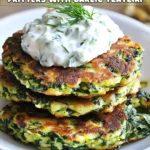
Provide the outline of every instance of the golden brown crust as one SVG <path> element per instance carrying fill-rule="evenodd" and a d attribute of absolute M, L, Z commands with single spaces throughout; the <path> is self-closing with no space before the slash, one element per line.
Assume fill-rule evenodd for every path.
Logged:
<path fill-rule="evenodd" d="M 102 120 L 104 121 L 104 127 L 112 130 L 116 130 L 120 128 L 121 126 L 121 120 L 123 119 L 127 119 L 127 115 L 125 114 L 121 105 L 118 106 L 114 109 L 116 110 L 111 113 L 113 114 L 107 113 L 109 114 L 105 114 L 102 116 Z"/>
<path fill-rule="evenodd" d="M 99 133 L 99 134 L 104 136 L 108 134 L 106 133 L 109 131 L 115 131 L 121 128 L 122 127 L 121 122 L 122 120 L 127 119 L 126 113 L 124 111 L 124 104 L 123 104 L 115 107 L 114 111 L 111 113 L 104 114 L 100 114 L 100 117 L 97 117 L 98 113 L 92 114 L 87 115 L 79 118 L 80 119 L 75 119 L 76 121 L 75 126 L 74 124 L 72 129 L 72 126 L 73 118 L 71 119 L 63 118 L 59 119 L 51 118 L 41 118 L 43 117 L 38 114 L 38 116 L 27 115 L 26 113 L 18 113 L 15 118 L 15 123 L 20 127 L 28 128 L 28 125 L 25 123 L 34 120 L 38 120 L 38 122 L 42 122 L 42 126 L 37 126 L 38 130 L 42 130 L 42 129 L 51 127 L 54 133 L 61 135 L 65 135 L 68 140 L 75 140 L 76 137 L 72 136 L 73 132 L 82 133 L 83 135 L 86 134 L 94 134 Z M 93 119 L 99 121 L 97 120 L 104 122 L 104 124 L 100 127 L 93 124 Z"/>
<path fill-rule="evenodd" d="M 16 85 L 20 84 L 19 81 L 16 80 L 16 79 L 12 74 L 5 70 L 3 66 L 1 64 L 0 66 L 0 83 L 3 82 L 8 85 L 12 87 Z"/>
<path fill-rule="evenodd" d="M 72 90 L 73 90 L 79 87 L 81 82 L 85 82 L 93 84 L 98 83 L 100 87 L 106 84 L 102 83 L 108 80 L 112 80 L 117 77 L 123 78 L 121 77 L 123 76 L 127 78 L 134 72 L 137 66 L 135 58 L 134 59 L 135 55 L 133 52 L 133 48 L 142 49 L 140 45 L 131 41 L 130 37 L 126 36 L 118 40 L 118 42 L 112 45 L 110 50 L 106 53 L 94 59 L 90 62 L 80 67 L 73 68 L 69 68 L 55 67 L 55 66 L 47 68 L 42 66 L 36 61 L 32 59 L 29 55 L 22 51 L 21 44 L 21 39 L 22 31 L 21 31 L 14 34 L 13 37 L 8 38 L 3 47 L 4 48 L 3 57 L 4 64 L 7 64 L 11 56 L 15 67 L 15 64 L 19 69 L 22 72 L 27 72 L 33 76 L 37 79 L 40 80 L 40 84 L 45 86 L 48 89 L 42 93 L 49 95 L 66 95 L 68 94 L 64 92 L 60 93 L 53 89 L 49 89 L 50 84 L 51 85 L 55 85 L 53 86 L 56 87 L 64 85 Z M 116 85 L 117 84 L 122 84 L 121 81 L 117 81 Z M 124 57 L 128 58 L 127 62 Z M 17 65 L 21 62 L 23 64 L 19 65 Z M 125 84 L 124 82 L 123 85 L 128 83 L 128 80 Z M 36 91 L 36 90 L 31 88 L 31 89 Z M 21 82 L 24 84 L 26 83 Z M 39 92 L 38 89 L 37 92 Z"/>

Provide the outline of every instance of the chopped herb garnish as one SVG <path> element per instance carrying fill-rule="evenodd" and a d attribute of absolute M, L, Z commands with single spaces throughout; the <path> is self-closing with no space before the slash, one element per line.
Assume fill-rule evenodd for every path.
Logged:
<path fill-rule="evenodd" d="M 58 32 L 65 33 L 63 31 L 57 29 L 56 31 Z"/>
<path fill-rule="evenodd" d="M 51 16 L 50 19 L 57 18 L 59 17 L 56 16 Z"/>
<path fill-rule="evenodd" d="M 91 38 L 90 40 L 90 44 L 95 43 L 93 42 L 98 41 L 94 38 Z"/>
<path fill-rule="evenodd" d="M 76 23 L 81 20 L 85 19 L 89 19 L 93 20 L 93 15 L 95 14 L 94 12 L 94 8 L 90 14 L 89 11 L 84 8 L 82 4 L 76 3 L 72 3 L 74 2 L 63 5 L 59 5 L 55 6 L 51 5 L 45 6 L 48 8 L 52 8 L 58 12 L 58 13 L 62 13 L 67 15 L 71 17 L 72 18 L 74 19 L 68 20 L 69 25 L 70 24 L 71 25 Z M 54 27 L 58 26 L 57 24 L 56 26 L 52 26 Z"/>
<path fill-rule="evenodd" d="M 66 47 L 65 47 L 62 45 L 61 45 L 66 52 L 69 53 L 69 52 Z"/>
<path fill-rule="evenodd" d="M 71 31 L 72 33 L 72 29 L 67 29 L 65 35 L 68 36 Z"/>
<path fill-rule="evenodd" d="M 71 56 L 73 57 L 70 57 L 68 64 L 69 66 L 73 66 L 71 65 L 74 64 L 77 60 L 75 55 Z"/>
<path fill-rule="evenodd" d="M 60 41 L 62 37 L 58 34 L 57 34 L 51 39 L 55 40 Z"/>
<path fill-rule="evenodd" d="M 47 26 L 56 27 L 58 26 L 58 24 L 54 25 L 56 24 L 46 24 Z"/>
<path fill-rule="evenodd" d="M 100 21 L 100 23 L 104 25 L 105 27 L 106 25 L 106 23 L 104 21 Z"/>
<path fill-rule="evenodd" d="M 47 42 L 46 45 L 47 46 L 51 43 Z"/>
<path fill-rule="evenodd" d="M 111 30 L 107 28 L 108 32 L 111 32 Z"/>
<path fill-rule="evenodd" d="M 84 44 L 85 41 L 84 41 L 80 43 L 80 46 Z"/>

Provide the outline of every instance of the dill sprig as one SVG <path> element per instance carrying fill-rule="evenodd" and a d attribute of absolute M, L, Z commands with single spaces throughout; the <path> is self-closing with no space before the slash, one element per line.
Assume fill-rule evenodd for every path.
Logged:
<path fill-rule="evenodd" d="M 76 3 L 70 2 L 72 3 L 70 3 L 63 5 L 59 5 L 53 6 L 55 5 L 49 5 L 45 7 L 49 8 L 53 8 L 55 10 L 57 11 L 55 12 L 62 13 L 66 14 L 72 18 L 71 20 L 68 20 L 68 23 L 71 25 L 76 23 L 81 20 L 86 19 L 91 19 L 92 21 L 93 17 L 94 13 L 95 15 L 94 10 L 94 8 L 90 14 L 89 11 L 84 8 L 82 4 Z"/>

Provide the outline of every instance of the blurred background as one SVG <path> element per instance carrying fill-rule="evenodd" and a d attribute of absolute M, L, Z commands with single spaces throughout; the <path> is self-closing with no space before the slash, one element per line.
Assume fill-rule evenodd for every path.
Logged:
<path fill-rule="evenodd" d="M 105 5 L 101 5 L 101 3 L 90 3 L 90 5 L 97 7 L 106 9 L 111 10 L 127 15 L 136 19 L 144 23 L 150 27 L 150 0 L 143 0 L 143 3 L 139 5 L 137 4 L 130 4 L 124 5 L 126 4 L 112 5 L 109 4 Z M 18 6 L 20 5 L 14 6 L 15 5 L 11 6 L 0 6 L 0 19 L 7 16 L 12 14 L 15 13 L 26 10 L 31 9 L 33 9 L 38 7 L 40 6 L 24 6 L 26 5 Z"/>

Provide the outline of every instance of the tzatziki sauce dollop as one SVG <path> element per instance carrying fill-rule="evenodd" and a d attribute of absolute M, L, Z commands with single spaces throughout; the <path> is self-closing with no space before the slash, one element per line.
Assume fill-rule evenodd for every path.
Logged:
<path fill-rule="evenodd" d="M 67 14 L 58 12 L 54 9 L 54 10 L 46 12 L 41 19 L 37 19 L 33 22 L 26 24 L 23 30 L 24 34 L 23 35 L 21 44 L 23 51 L 30 55 L 34 59 L 39 62 L 42 66 L 46 67 L 57 66 L 61 66 L 65 68 L 68 67 L 75 67 L 80 66 L 90 61 L 103 53 L 107 52 L 112 44 L 116 42 L 119 38 L 123 37 L 123 33 L 120 29 L 118 25 L 111 19 L 106 15 L 101 14 L 95 10 L 93 14 L 92 19 L 86 18 L 83 19 L 71 24 L 69 23 L 74 20 Z M 82 6 L 90 13 L 92 14 L 93 8 L 89 6 Z"/>

